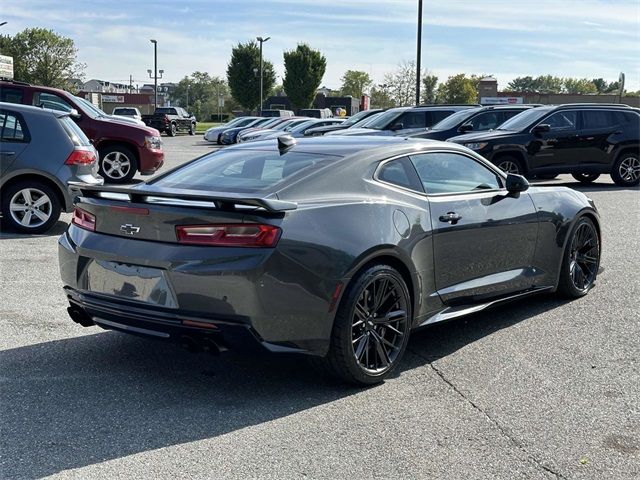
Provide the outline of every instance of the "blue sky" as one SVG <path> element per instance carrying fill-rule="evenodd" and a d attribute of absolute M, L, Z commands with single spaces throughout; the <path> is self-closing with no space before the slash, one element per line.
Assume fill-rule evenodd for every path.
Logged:
<path fill-rule="evenodd" d="M 323 84 L 331 88 L 339 88 L 341 76 L 346 69 L 365 70 L 378 82 L 402 60 L 411 60 L 415 57 L 417 0 L 235 0 L 125 1 L 22 0 L 18 2 L 4 1 L 0 11 L 0 21 L 8 21 L 0 32 L 13 34 L 27 27 L 46 27 L 73 38 L 79 50 L 79 59 L 87 64 L 86 79 L 95 78 L 123 82 L 133 75 L 135 84 L 147 82 L 147 69 L 152 68 L 153 52 L 149 38 L 158 39 L 159 67 L 165 70 L 165 80 L 175 81 L 196 70 L 224 76 L 232 46 L 239 41 L 246 41 L 259 35 L 273 37 L 265 46 L 265 58 L 273 62 L 279 76 L 283 75 L 282 52 L 303 41 L 324 52 L 328 64 Z M 526 0 L 512 1 L 500 0 L 446 1 L 424 0 L 423 66 L 443 79 L 454 73 L 494 74 L 503 88 L 515 76 L 546 74 L 616 80 L 620 71 L 626 72 L 628 90 L 640 90 L 640 0 L 597 1 L 593 0 Z"/>

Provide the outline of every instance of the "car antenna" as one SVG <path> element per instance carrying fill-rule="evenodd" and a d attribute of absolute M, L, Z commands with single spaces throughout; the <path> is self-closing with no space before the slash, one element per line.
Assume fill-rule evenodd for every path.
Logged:
<path fill-rule="evenodd" d="M 277 138 L 279 154 L 282 155 L 285 153 L 297 143 L 295 139 L 290 135 L 282 135 Z"/>

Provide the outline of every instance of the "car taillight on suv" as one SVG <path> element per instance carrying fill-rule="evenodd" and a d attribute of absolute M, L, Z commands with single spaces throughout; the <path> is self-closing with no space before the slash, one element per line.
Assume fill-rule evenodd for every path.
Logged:
<path fill-rule="evenodd" d="M 90 149 L 75 148 L 71 153 L 64 163 L 67 165 L 74 165 L 79 166 L 90 165 L 96 162 L 97 158 L 95 151 L 96 150 Z"/>

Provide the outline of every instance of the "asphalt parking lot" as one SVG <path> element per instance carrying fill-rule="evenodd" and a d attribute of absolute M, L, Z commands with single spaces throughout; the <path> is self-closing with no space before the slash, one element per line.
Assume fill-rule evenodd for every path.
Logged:
<path fill-rule="evenodd" d="M 319 377 L 296 357 L 190 354 L 176 346 L 78 325 L 69 320 L 58 274 L 56 241 L 70 217 L 66 214 L 50 234 L 27 237 L 3 231 L 0 238 L 0 478 L 268 478 L 617 479 L 640 479 L 640 268 L 640 189 L 617 188 L 608 178 L 584 187 L 566 175 L 547 183 L 579 188 L 595 200 L 603 219 L 603 270 L 588 297 L 569 302 L 549 295 L 529 299 L 424 330 L 413 335 L 399 373 L 383 385 L 366 389 L 349 388 Z M 168 168 L 215 149 L 199 136 L 164 138 Z"/>

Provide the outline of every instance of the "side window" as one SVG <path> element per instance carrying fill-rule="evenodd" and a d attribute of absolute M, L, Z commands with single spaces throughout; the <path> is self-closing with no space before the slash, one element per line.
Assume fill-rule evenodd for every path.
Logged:
<path fill-rule="evenodd" d="M 615 122 L 613 121 L 611 112 L 604 110 L 588 110 L 582 112 L 583 126 L 584 129 L 600 129 L 609 127 L 613 126 Z"/>
<path fill-rule="evenodd" d="M 576 129 L 577 121 L 577 111 L 562 111 L 551 115 L 539 123 L 545 124 L 549 124 L 552 131 L 567 131 Z"/>
<path fill-rule="evenodd" d="M 482 131 L 487 130 L 494 129 L 502 122 L 499 120 L 500 112 L 490 111 L 479 114 L 466 123 L 472 125 L 474 131 Z"/>
<path fill-rule="evenodd" d="M 402 129 L 419 128 L 425 128 L 426 126 L 425 112 L 421 111 L 408 111 L 399 116 L 396 120 L 393 121 L 390 127 L 396 124 L 402 124 Z"/>
<path fill-rule="evenodd" d="M 60 111 L 66 112 L 70 112 L 74 108 L 66 101 L 59 96 L 54 94 L 42 92 L 35 92 L 33 96 L 33 105 Z"/>
<path fill-rule="evenodd" d="M 636 134 L 640 131 L 640 114 L 633 112 L 626 112 L 616 111 L 612 113 L 614 120 L 615 125 L 623 128 L 632 132 Z"/>
<path fill-rule="evenodd" d="M 459 193 L 498 189 L 502 188 L 502 183 L 497 174 L 477 161 L 462 154 L 445 152 L 436 152 L 410 156 L 411 160 L 425 189 L 428 194 Z"/>
<path fill-rule="evenodd" d="M 505 122 L 516 115 L 523 112 L 520 110 L 505 110 L 500 112 L 500 116 L 499 120 L 500 124 Z"/>
<path fill-rule="evenodd" d="M 419 182 L 415 177 L 415 171 L 407 157 L 396 159 L 386 163 L 380 168 L 377 174 L 378 180 L 395 185 L 422 192 L 423 191 Z"/>
<path fill-rule="evenodd" d="M 0 101 L 10 103 L 14 103 L 21 104 L 23 100 L 23 91 L 19 89 L 13 88 L 0 88 Z"/>
<path fill-rule="evenodd" d="M 8 112 L 0 112 L 0 138 L 2 142 L 26 142 L 25 128 L 24 128 L 21 120 L 14 115 Z"/>
<path fill-rule="evenodd" d="M 434 111 L 425 111 L 426 119 L 425 127 L 429 127 L 434 125 L 442 120 L 456 112 L 448 110 L 436 110 Z"/>

